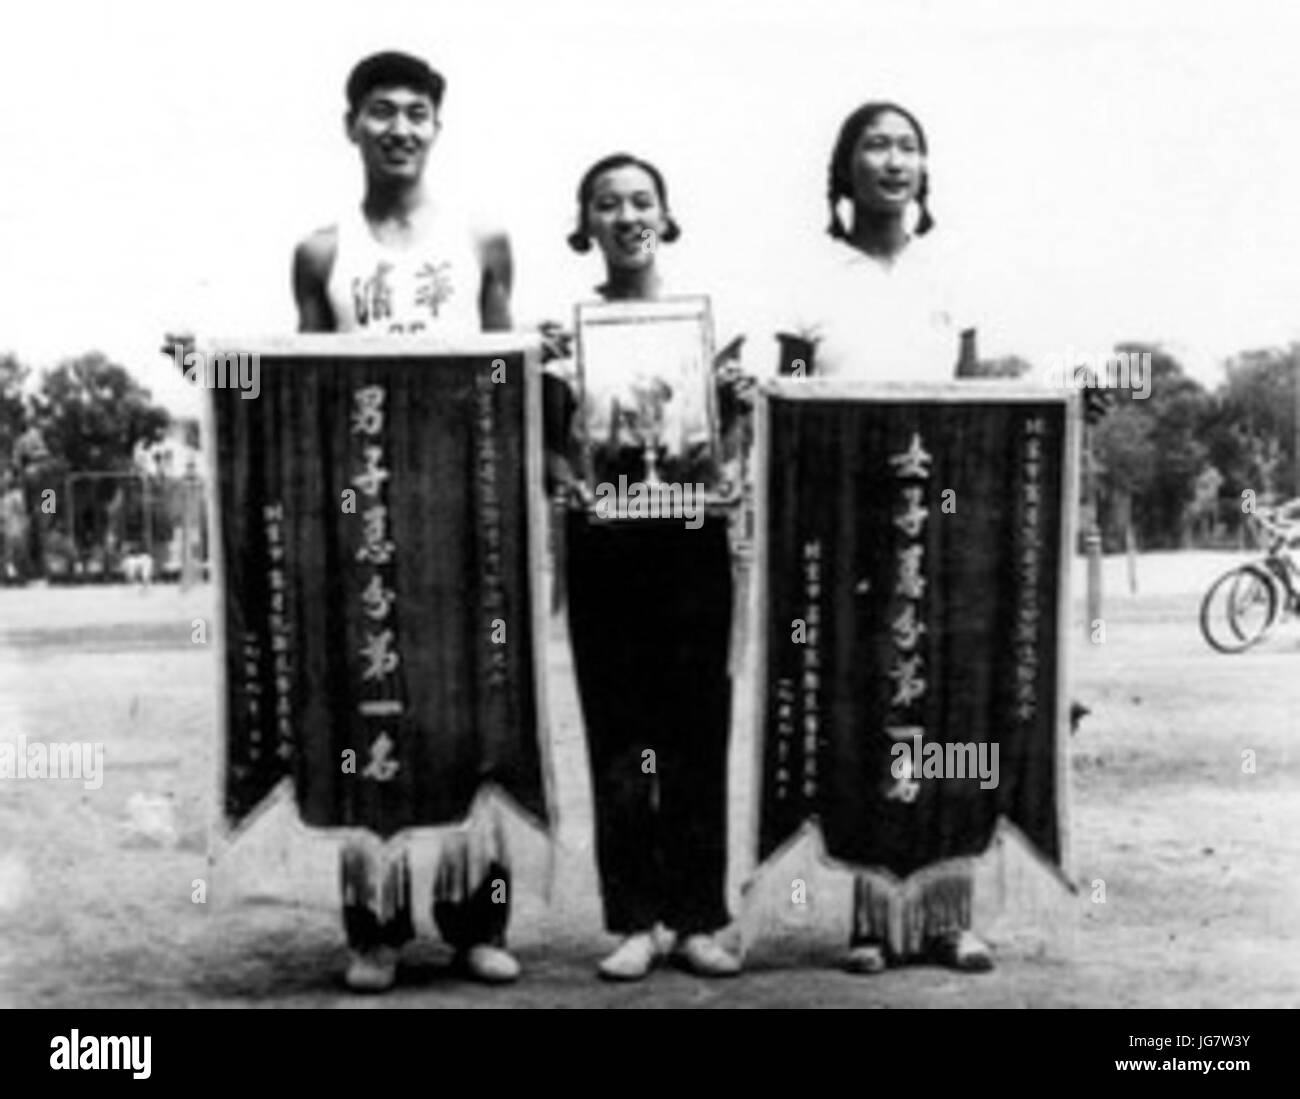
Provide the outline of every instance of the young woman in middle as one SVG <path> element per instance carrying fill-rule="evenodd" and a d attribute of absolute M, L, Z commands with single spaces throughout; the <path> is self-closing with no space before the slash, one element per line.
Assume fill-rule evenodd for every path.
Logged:
<path fill-rule="evenodd" d="M 698 976 L 725 976 L 740 972 L 740 961 L 713 937 L 730 921 L 726 905 L 726 785 L 731 699 L 728 654 L 734 604 L 728 516 L 714 512 L 689 525 L 680 518 L 606 519 L 591 511 L 590 489 L 561 474 L 570 636 L 593 776 L 597 858 L 607 929 L 623 940 L 598 966 L 603 978 L 638 980 L 667 955 Z M 605 302 L 651 302 L 666 296 L 659 261 L 660 247 L 677 239 L 681 231 L 669 212 L 665 180 L 653 164 L 619 153 L 596 162 L 581 178 L 576 227 L 567 242 L 580 254 L 599 248 L 606 276 L 595 292 Z M 574 468 L 577 396 L 569 386 L 548 379 L 547 432 L 552 471 Z M 722 411 L 735 406 L 745 380 L 734 370 L 721 373 Z M 620 407 L 635 407 L 636 396 L 627 393 Z"/>

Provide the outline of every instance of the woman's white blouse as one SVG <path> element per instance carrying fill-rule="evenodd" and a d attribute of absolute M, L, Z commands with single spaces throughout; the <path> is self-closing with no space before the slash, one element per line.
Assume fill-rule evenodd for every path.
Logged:
<path fill-rule="evenodd" d="M 846 380 L 942 382 L 955 378 L 962 330 L 977 327 L 963 312 L 957 267 L 951 254 L 928 236 L 913 238 L 891 264 L 883 262 L 843 242 L 828 239 L 803 270 L 794 271 L 797 283 L 787 321 L 780 330 L 808 340 L 815 345 L 813 375 Z"/>

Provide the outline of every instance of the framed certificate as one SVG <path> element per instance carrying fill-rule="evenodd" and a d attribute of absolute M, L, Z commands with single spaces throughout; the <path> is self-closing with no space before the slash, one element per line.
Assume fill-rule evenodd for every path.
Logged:
<path fill-rule="evenodd" d="M 631 485 L 648 490 L 690 488 L 712 503 L 728 501 L 735 487 L 722 471 L 713 367 L 714 337 L 709 299 L 702 295 L 650 301 L 581 303 L 576 308 L 578 383 L 578 432 L 581 443 L 582 475 L 588 489 L 597 494 L 610 486 L 618 486 L 621 500 Z"/>

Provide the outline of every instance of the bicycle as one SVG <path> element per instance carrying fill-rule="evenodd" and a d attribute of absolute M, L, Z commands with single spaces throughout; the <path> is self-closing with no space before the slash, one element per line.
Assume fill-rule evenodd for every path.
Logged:
<path fill-rule="evenodd" d="M 1208 643 L 1219 652 L 1234 653 L 1243 651 L 1260 641 L 1280 618 L 1287 614 L 1300 614 L 1300 568 L 1292 554 L 1289 542 L 1300 537 L 1295 525 L 1280 522 L 1272 508 L 1254 513 L 1259 539 L 1267 548 L 1262 558 L 1235 567 L 1218 578 L 1210 587 L 1203 600 L 1200 613 L 1201 630 Z"/>

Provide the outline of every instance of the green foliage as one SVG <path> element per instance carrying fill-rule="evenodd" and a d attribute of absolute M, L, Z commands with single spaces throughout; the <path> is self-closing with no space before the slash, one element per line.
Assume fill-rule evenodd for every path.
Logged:
<path fill-rule="evenodd" d="M 1149 488 L 1156 463 L 1156 449 L 1152 440 L 1153 428 L 1152 417 L 1142 411 L 1139 402 L 1124 402 L 1107 415 L 1093 429 L 1092 439 L 1093 471 L 1104 489 L 1141 495 Z"/>
<path fill-rule="evenodd" d="M 1180 363 L 1166 349 L 1154 344 L 1124 343 L 1116 350 L 1151 355 L 1150 396 L 1133 400 L 1131 391 L 1115 390 L 1108 414 L 1090 429 L 1091 466 L 1084 467 L 1097 478 L 1084 486 L 1097 494 L 1107 548 L 1116 549 L 1122 544 L 1121 518 L 1129 500 L 1140 545 L 1145 548 L 1170 548 L 1185 544 L 1193 525 L 1203 534 L 1213 530 L 1221 540 L 1233 536 L 1240 524 L 1239 498 L 1244 488 L 1254 489 L 1264 501 L 1300 493 L 1296 479 L 1295 432 L 1297 372 L 1300 368 L 1300 347 L 1246 351 L 1227 362 L 1227 379 L 1212 393 L 1186 375 Z"/>
<path fill-rule="evenodd" d="M 50 455 L 50 472 L 128 470 L 137 443 L 154 443 L 164 435 L 171 418 L 166 409 L 153 404 L 150 392 L 138 384 L 124 368 L 108 360 L 102 353 L 92 352 L 66 361 L 43 376 L 31 408 L 32 422 L 40 431 Z"/>
<path fill-rule="evenodd" d="M 59 551 L 66 560 L 76 555 L 67 537 L 75 525 L 77 542 L 83 548 L 99 541 L 114 518 L 130 508 L 121 483 L 108 479 L 82 480 L 78 492 L 69 491 L 67 473 L 130 471 L 137 444 L 156 442 L 170 425 L 170 414 L 122 367 L 95 351 L 65 361 L 40 377 L 35 393 L 23 393 L 30 371 L 12 355 L 0 356 L 0 468 L 15 467 L 22 490 L 22 510 L 28 525 L 24 559 L 39 570 L 60 543 L 68 543 Z M 41 509 L 42 493 L 54 491 L 58 507 L 52 514 Z M 133 530 L 124 530 L 125 537 L 138 537 Z"/>
<path fill-rule="evenodd" d="M 19 441 L 27 428 L 27 411 L 23 393 L 23 387 L 29 372 L 12 354 L 2 354 L 0 358 L 0 469 L 7 467 L 16 460 L 16 452 Z"/>
<path fill-rule="evenodd" d="M 1227 381 L 1222 388 L 1212 445 L 1215 464 L 1229 475 L 1224 494 L 1239 496 L 1242 489 L 1253 488 L 1261 498 L 1300 495 L 1300 485 L 1296 479 L 1296 389 L 1300 368 L 1300 345 L 1294 344 L 1289 347 L 1248 351 L 1232 358 L 1227 365 Z"/>

